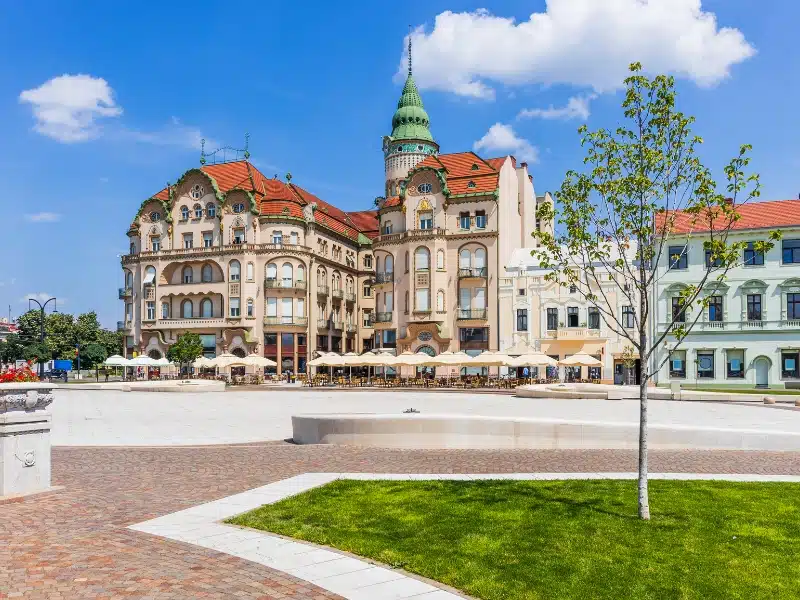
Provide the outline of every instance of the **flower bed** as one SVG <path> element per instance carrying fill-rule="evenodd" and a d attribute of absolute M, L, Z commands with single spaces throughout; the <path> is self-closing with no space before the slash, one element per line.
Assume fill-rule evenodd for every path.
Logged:
<path fill-rule="evenodd" d="M 0 383 L 34 382 L 38 382 L 39 380 L 38 376 L 31 370 L 29 364 L 19 368 L 13 368 L 0 374 Z"/>

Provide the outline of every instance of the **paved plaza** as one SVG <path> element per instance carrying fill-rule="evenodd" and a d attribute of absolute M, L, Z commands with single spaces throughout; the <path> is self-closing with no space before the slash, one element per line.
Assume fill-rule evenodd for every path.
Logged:
<path fill-rule="evenodd" d="M 54 492 L 0 505 L 0 597 L 33 599 L 112 598 L 160 599 L 223 598 L 320 600 L 339 597 L 270 567 L 213 550 L 128 529 L 135 524 L 308 472 L 359 473 L 486 473 L 631 472 L 636 470 L 636 452 L 618 450 L 393 450 L 327 446 L 299 446 L 279 441 L 291 432 L 289 417 L 294 412 L 397 410 L 413 406 L 422 410 L 487 412 L 513 415 L 523 410 L 552 415 L 566 410 L 586 416 L 635 419 L 635 403 L 599 401 L 533 401 L 504 396 L 405 393 L 317 392 L 229 392 L 218 394 L 87 393 L 58 391 L 53 407 L 53 484 L 64 488 Z M 651 455 L 650 471 L 674 473 L 800 474 L 800 452 L 653 451 Z M 769 428 L 797 427 L 797 411 L 772 407 L 673 403 L 652 403 L 654 420 L 670 419 L 687 423 L 698 419 Z"/>
<path fill-rule="evenodd" d="M 291 415 L 321 413 L 399 413 L 411 407 L 430 414 L 457 414 L 575 419 L 616 423 L 638 423 L 638 401 L 564 400 L 517 398 L 511 395 L 443 392 L 354 390 L 272 390 L 259 391 L 233 391 L 205 393 L 160 393 L 105 391 L 56 391 L 56 399 L 51 408 L 53 413 L 53 444 L 74 446 L 93 445 L 182 445 L 247 443 L 290 439 L 292 435 Z M 650 401 L 650 423 L 657 424 L 720 427 L 800 432 L 800 411 L 793 408 L 757 405 Z"/>

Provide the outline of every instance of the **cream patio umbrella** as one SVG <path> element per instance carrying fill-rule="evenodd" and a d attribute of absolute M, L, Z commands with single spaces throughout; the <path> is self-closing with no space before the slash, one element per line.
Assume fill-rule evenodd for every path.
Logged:
<path fill-rule="evenodd" d="M 277 362 L 257 354 L 250 354 L 243 359 L 239 359 L 247 366 L 259 367 L 263 369 L 265 367 L 277 367 Z"/>
<path fill-rule="evenodd" d="M 427 364 L 438 367 L 460 367 L 465 364 L 469 363 L 471 359 L 465 352 L 461 351 L 454 353 L 450 351 L 445 351 L 434 357 L 431 357 Z M 447 373 L 448 381 L 452 370 L 448 368 Z"/>
<path fill-rule="evenodd" d="M 573 366 L 582 367 L 584 366 L 589 367 L 598 367 L 602 366 L 602 362 L 599 360 L 583 351 L 581 351 L 558 362 L 559 365 L 567 367 L 575 367 Z M 565 381 L 566 379 L 566 371 L 565 373 Z"/>
<path fill-rule="evenodd" d="M 394 365 L 415 367 L 422 366 L 429 364 L 432 357 L 424 353 L 413 353 L 409 351 L 406 351 L 394 358 Z"/>
<path fill-rule="evenodd" d="M 192 364 L 193 367 L 197 369 L 202 368 L 210 368 L 214 367 L 212 360 L 202 356 L 195 360 Z"/>
<path fill-rule="evenodd" d="M 209 366 L 220 368 L 227 368 L 234 365 L 244 365 L 244 359 L 233 354 L 229 353 L 224 353 L 209 360 Z"/>
<path fill-rule="evenodd" d="M 508 366 L 513 359 L 509 356 L 502 353 L 490 351 L 486 351 L 473 357 L 469 361 L 468 366 L 481 367 L 495 367 Z"/>
<path fill-rule="evenodd" d="M 547 355 L 541 352 L 533 351 L 513 358 L 509 366 L 516 367 L 557 367 L 558 361 Z"/>
<path fill-rule="evenodd" d="M 120 355 L 112 355 L 106 359 L 103 363 L 104 366 L 121 366 L 125 367 L 130 365 L 130 360 L 125 358 Z"/>

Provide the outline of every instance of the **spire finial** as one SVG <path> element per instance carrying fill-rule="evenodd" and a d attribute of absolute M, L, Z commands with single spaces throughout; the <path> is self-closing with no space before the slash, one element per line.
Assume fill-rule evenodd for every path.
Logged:
<path fill-rule="evenodd" d="M 245 136 L 245 140 L 244 155 L 245 160 L 248 160 L 250 156 L 249 149 L 249 142 L 250 136 L 249 132 L 246 132 L 244 138 Z"/>
<path fill-rule="evenodd" d="M 201 166 L 206 164 L 206 159 L 204 150 L 205 144 L 205 139 L 201 139 L 201 153 L 200 162 Z"/>
<path fill-rule="evenodd" d="M 410 77 L 412 74 L 412 47 L 411 30 L 411 26 L 409 23 L 408 30 L 409 28 L 408 39 L 408 73 Z"/>

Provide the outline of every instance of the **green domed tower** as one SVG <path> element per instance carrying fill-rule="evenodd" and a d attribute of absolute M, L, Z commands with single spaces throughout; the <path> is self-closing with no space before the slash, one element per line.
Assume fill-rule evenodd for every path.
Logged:
<path fill-rule="evenodd" d="M 383 138 L 383 147 L 385 163 L 385 192 L 387 197 L 399 195 L 399 182 L 406 179 L 409 170 L 430 155 L 438 153 L 439 148 L 429 129 L 430 121 L 412 74 L 411 51 L 411 39 L 409 35 L 408 60 L 408 75 L 392 119 L 392 134 Z"/>

